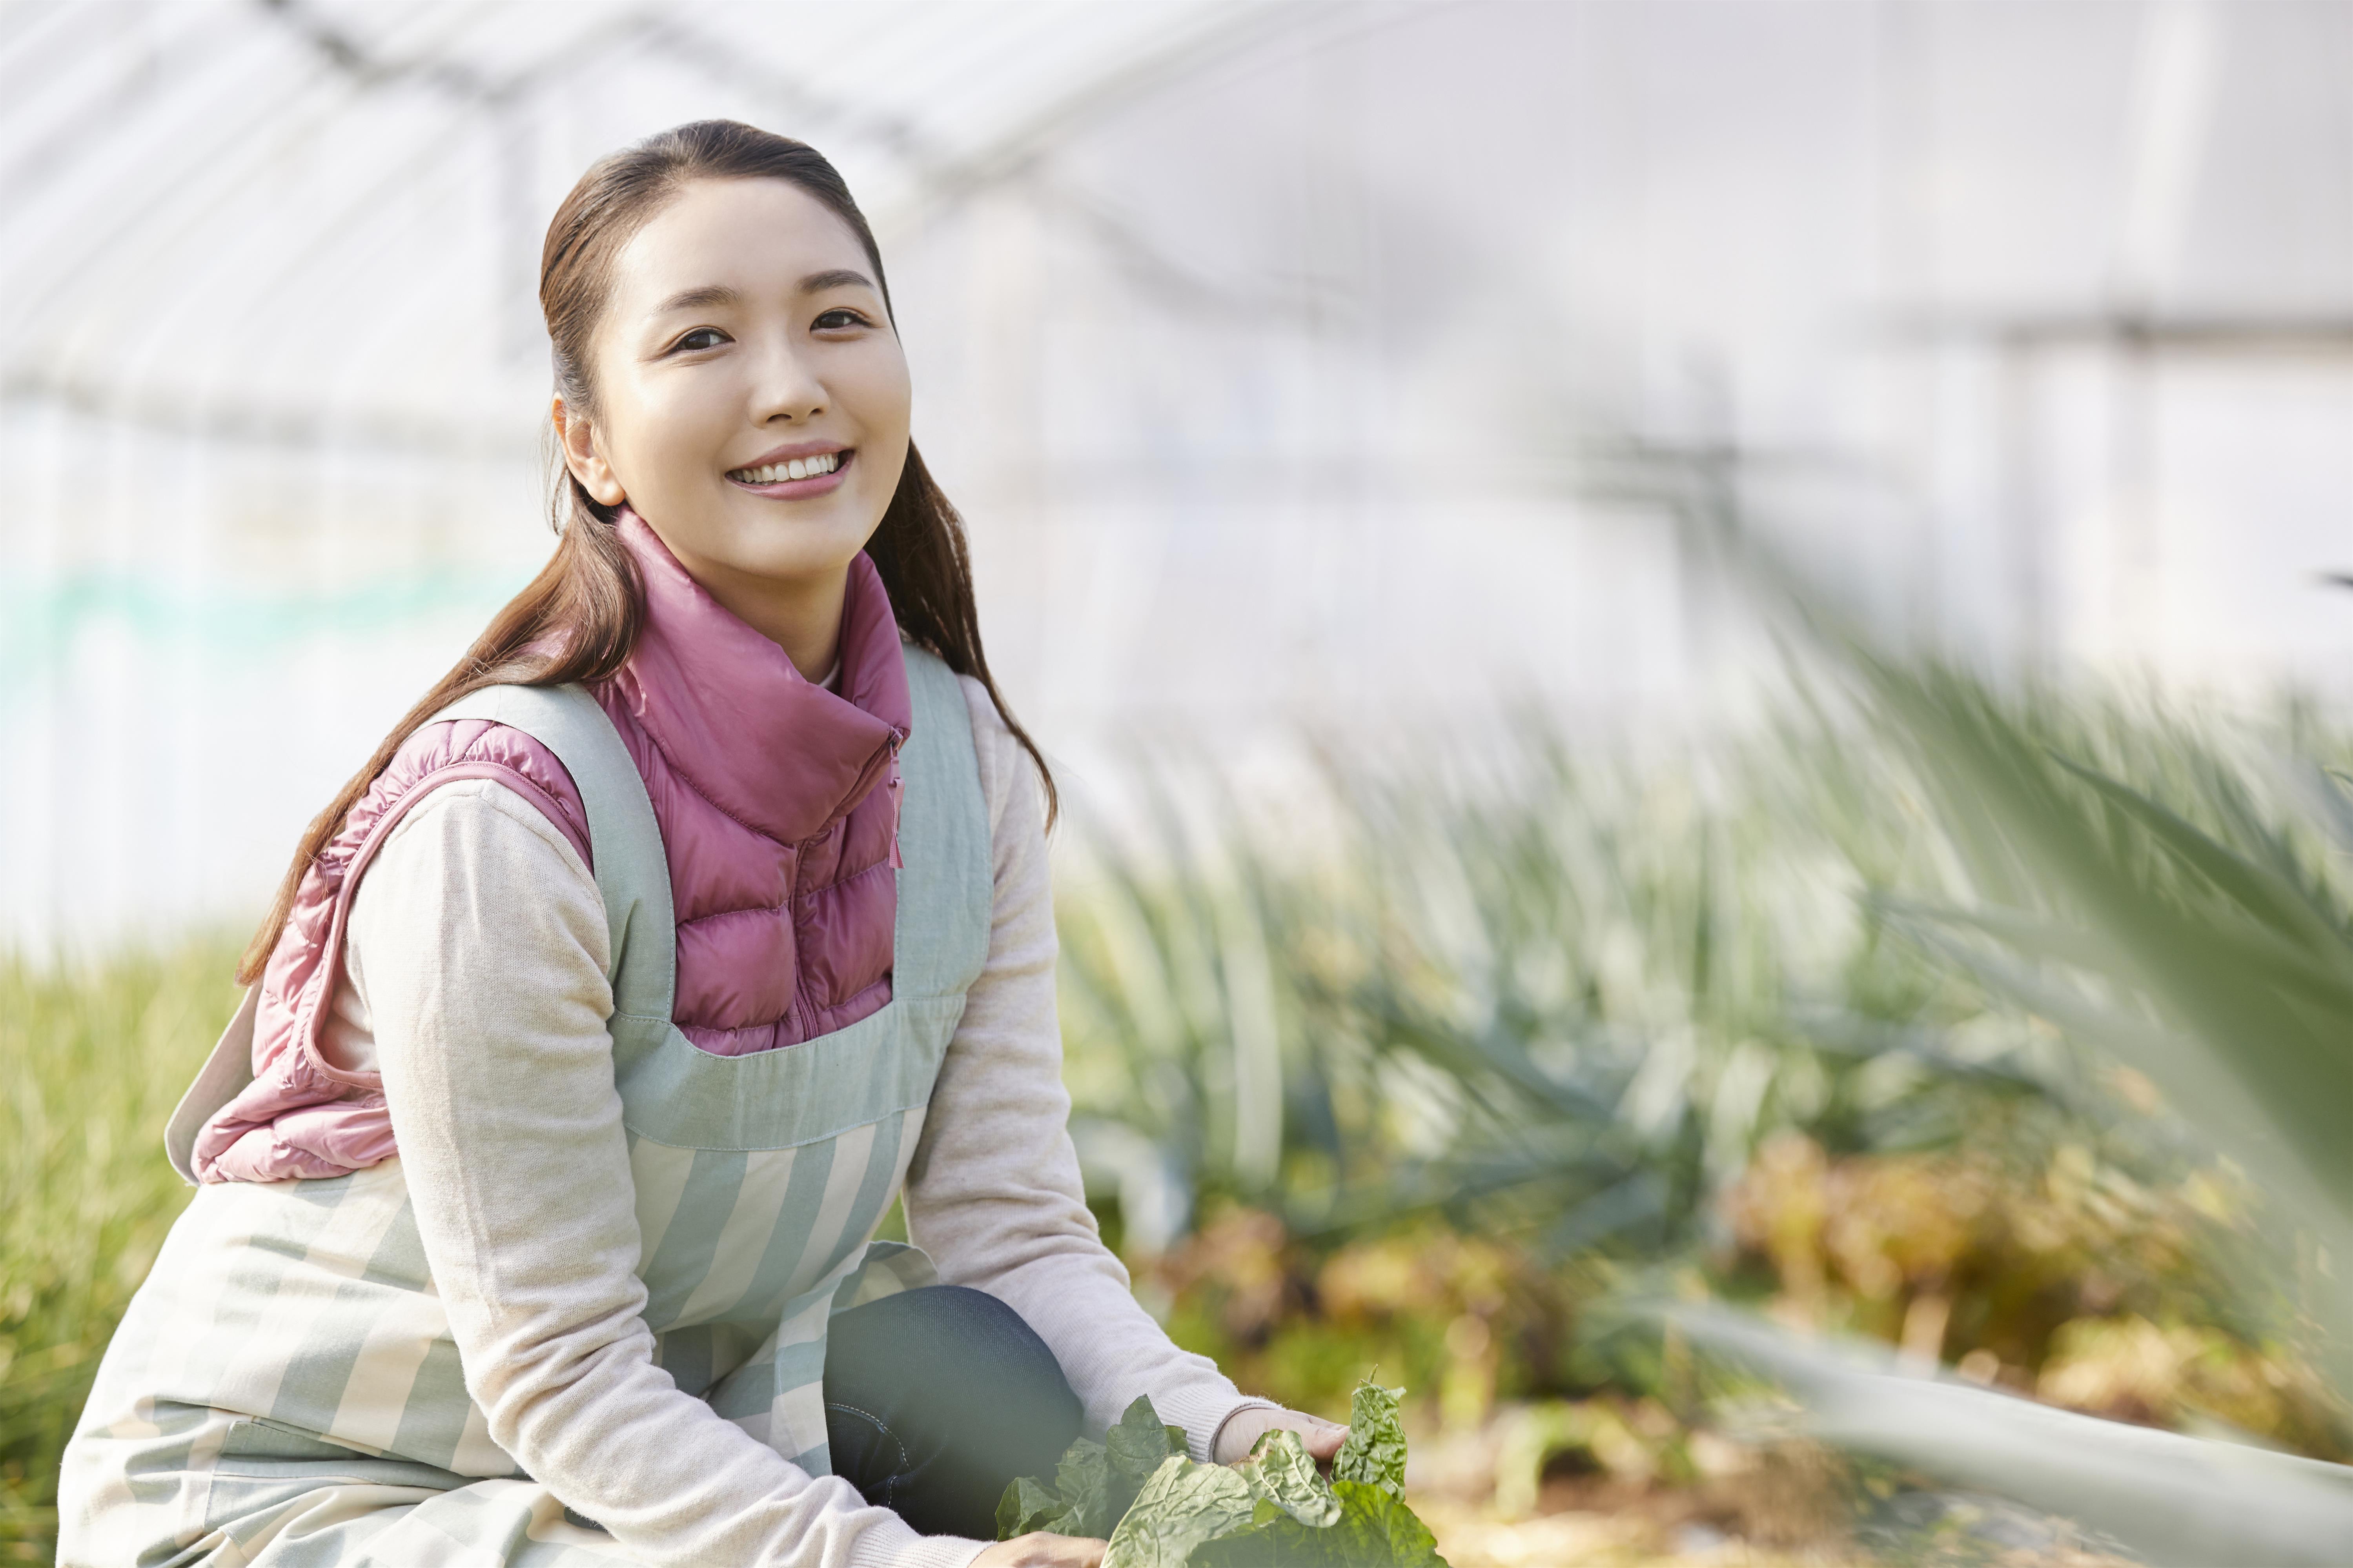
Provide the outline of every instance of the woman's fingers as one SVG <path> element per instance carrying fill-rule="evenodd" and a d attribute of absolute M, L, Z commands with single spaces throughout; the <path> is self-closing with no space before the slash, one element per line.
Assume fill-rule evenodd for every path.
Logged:
<path fill-rule="evenodd" d="M 1315 1429 L 1303 1432 L 1302 1441 L 1309 1456 L 1324 1465 L 1330 1464 L 1346 1439 L 1349 1430 L 1347 1426 L 1326 1423 L 1320 1424 Z"/>
<path fill-rule="evenodd" d="M 1308 1455 L 1327 1467 L 1345 1440 L 1349 1428 L 1301 1412 L 1261 1406 L 1237 1411 L 1224 1425 L 1218 1435 L 1213 1456 L 1220 1463 L 1234 1464 L 1248 1458 L 1261 1437 L 1269 1432 L 1287 1429 L 1298 1432 Z"/>
<path fill-rule="evenodd" d="M 1299 1412 L 1256 1407 L 1238 1412 L 1219 1433 L 1217 1447 L 1218 1458 L 1229 1464 L 1246 1459 L 1260 1437 L 1269 1431 L 1290 1430 L 1298 1432 L 1308 1455 L 1327 1469 L 1348 1435 L 1349 1427 Z M 1099 1568 L 1107 1548 L 1103 1541 L 1035 1532 L 992 1545 L 973 1560 L 971 1568 Z"/>

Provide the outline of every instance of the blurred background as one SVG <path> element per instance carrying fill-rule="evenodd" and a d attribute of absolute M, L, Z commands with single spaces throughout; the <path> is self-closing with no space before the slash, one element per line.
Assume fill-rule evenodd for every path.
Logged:
<path fill-rule="evenodd" d="M 2318 575 L 2353 567 L 2342 523 L 2353 489 L 2353 16 L 2341 4 L 1990 4 L 317 5 L 10 5 L 5 12 L 0 433 L 11 481 L 0 536 L 11 766 L 0 777 L 0 922 L 35 949 L 250 914 L 301 822 L 547 552 L 539 438 L 547 384 L 533 283 L 545 217 L 592 157 L 683 118 L 733 115 L 815 142 L 842 165 L 880 230 L 919 385 L 918 439 L 971 522 L 993 659 L 1050 750 L 1083 776 L 1129 731 L 1212 736 L 1222 749 L 1309 719 L 1352 733 L 1484 721 L 1523 700 L 1612 727 L 1738 710 L 1756 655 L 1657 520 L 1577 493 L 1567 454 L 1597 434 L 1715 456 L 1778 510 L 1802 504 L 1810 543 L 1905 636 L 2002 664 L 2093 663 L 2206 684 L 2341 686 L 2353 619 Z"/>
<path fill-rule="evenodd" d="M 10 1193 L 0 1280 L 0 1530 L 39 1561 L 55 1438 L 175 1202 L 151 1133 L 233 999 L 222 973 L 306 819 L 545 556 L 545 347 L 533 292 L 543 224 L 590 159 L 678 121 L 731 115 L 812 142 L 836 159 L 875 224 L 917 381 L 916 439 L 969 523 L 991 661 L 1061 780 L 1066 1030 L 1090 1185 L 1155 1310 L 1262 1387 L 1321 1408 L 1371 1369 L 1415 1385 L 1421 1493 L 1457 1565 L 1738 1552 L 1862 1552 L 1882 1538 L 2124 1551 L 1798 1445 L 1732 1445 L 1675 1338 L 1613 1326 L 1607 1305 L 1639 1289 L 1747 1301 L 2074 1408 L 2339 1457 L 2350 1433 L 2295 1290 L 2257 1291 L 2232 1260 L 2263 1227 L 2247 1173 L 2167 1110 L 2167 1083 L 1884 913 L 1886 889 L 1964 900 L 2005 890 L 1939 814 L 1933 768 L 1867 693 L 1822 706 L 1785 621 L 1728 558 L 1767 548 L 1884 658 L 1960 669 L 2011 724 L 2141 785 L 2225 843 L 2287 855 L 2337 919 L 2309 797 L 2240 776 L 2249 757 L 2337 758 L 2353 621 L 2353 5 L 2339 0 L 1672 0 L 520 4 L 8 0 L 0 18 L 0 918 Z"/>

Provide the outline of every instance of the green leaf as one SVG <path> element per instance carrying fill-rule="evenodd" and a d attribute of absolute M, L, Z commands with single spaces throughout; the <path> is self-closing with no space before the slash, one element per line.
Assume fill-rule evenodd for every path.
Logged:
<path fill-rule="evenodd" d="M 1264 1435 L 1256 1447 L 1252 1460 L 1240 1468 L 1253 1497 L 1273 1506 L 1304 1525 L 1319 1528 L 1331 1525 L 1340 1518 L 1341 1507 L 1296 1431 L 1282 1429 Z"/>
<path fill-rule="evenodd" d="M 1103 1524 L 1114 1527 L 1124 1517 L 1144 1487 L 1171 1456 L 1187 1456 L 1187 1446 L 1181 1429 L 1162 1425 L 1149 1398 L 1141 1395 L 1124 1411 L 1119 1423 L 1107 1432 L 1104 1447 L 1107 1464 L 1106 1507 Z"/>
<path fill-rule="evenodd" d="M 996 1516 L 998 1541 L 1008 1540 L 1036 1531 L 1053 1529 L 1067 1514 L 1070 1509 L 1055 1489 L 1031 1478 L 1020 1478 L 1009 1484 L 997 1507 Z"/>
<path fill-rule="evenodd" d="M 1343 1479 L 1332 1488 L 1341 1510 L 1337 1521 L 1326 1529 L 1309 1526 L 1261 1502 L 1258 1517 L 1249 1528 L 1207 1541 L 1192 1551 L 1187 1568 L 1447 1568 L 1431 1534 L 1399 1498 L 1377 1486 Z M 1127 1568 L 1106 1556 L 1104 1568 Z"/>
<path fill-rule="evenodd" d="M 999 1540 L 1039 1530 L 1108 1539 L 1104 1568 L 1443 1568 L 1433 1538 L 1401 1500 L 1405 1444 L 1396 1392 L 1366 1384 L 1354 1396 L 1352 1433 L 1335 1465 L 1342 1479 L 1325 1482 L 1296 1431 L 1275 1431 L 1261 1438 L 1249 1463 L 1236 1468 L 1192 1462 L 1180 1430 L 1162 1425 L 1147 1399 L 1137 1399 L 1101 1445 L 1081 1438 L 1063 1455 L 1053 1487 L 1027 1477 L 1009 1486 L 997 1511 Z"/>
<path fill-rule="evenodd" d="M 1070 1510 L 1062 1532 L 1086 1538 L 1107 1537 L 1115 1521 L 1108 1515 L 1108 1465 L 1105 1447 L 1082 1436 L 1072 1443 L 1057 1466 L 1056 1489 Z"/>
<path fill-rule="evenodd" d="M 1335 1458 L 1333 1473 L 1335 1480 L 1357 1482 L 1380 1489 L 1393 1498 L 1402 1500 L 1407 1444 L 1399 1415 L 1399 1401 L 1404 1389 L 1388 1390 L 1368 1382 L 1356 1389 L 1352 1403 L 1350 1433 Z"/>
<path fill-rule="evenodd" d="M 1247 1481 L 1238 1471 L 1224 1466 L 1198 1464 L 1180 1454 L 1167 1458 L 1146 1481 L 1109 1540 L 1102 1568 L 1184 1568 L 1196 1549 L 1204 1542 L 1250 1526 L 1256 1503 Z"/>

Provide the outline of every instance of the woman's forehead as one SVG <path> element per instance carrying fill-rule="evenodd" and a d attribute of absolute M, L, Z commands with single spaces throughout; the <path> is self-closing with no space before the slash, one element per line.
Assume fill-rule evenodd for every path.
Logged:
<path fill-rule="evenodd" d="M 848 269 L 870 276 L 872 269 L 862 246 L 847 223 L 816 196 L 779 178 L 693 181 L 641 226 L 616 258 L 616 302 L 624 311 L 648 312 L 683 289 L 724 286 L 753 298 L 789 295 L 805 278 Z"/>

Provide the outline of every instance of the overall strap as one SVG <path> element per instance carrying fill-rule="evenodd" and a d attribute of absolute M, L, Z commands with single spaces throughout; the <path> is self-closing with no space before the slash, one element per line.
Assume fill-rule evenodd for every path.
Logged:
<path fill-rule="evenodd" d="M 608 717 L 584 688 L 504 686 L 484 688 L 441 709 L 428 722 L 464 719 L 495 721 L 526 733 L 552 752 L 569 774 L 585 807 L 596 882 L 605 904 L 610 939 L 609 981 L 614 990 L 616 1015 L 669 1022 L 674 999 L 676 962 L 672 897 L 663 840 L 642 777 Z"/>
<path fill-rule="evenodd" d="M 901 917 L 895 931 L 893 993 L 901 996 L 960 994 L 976 980 L 986 963 L 993 918 L 994 865 L 989 817 L 980 785 L 970 709 L 957 676 L 935 656 L 911 645 L 903 650 L 913 711 L 913 732 L 899 758 L 905 792 L 902 822 L 908 865 L 900 874 Z"/>

